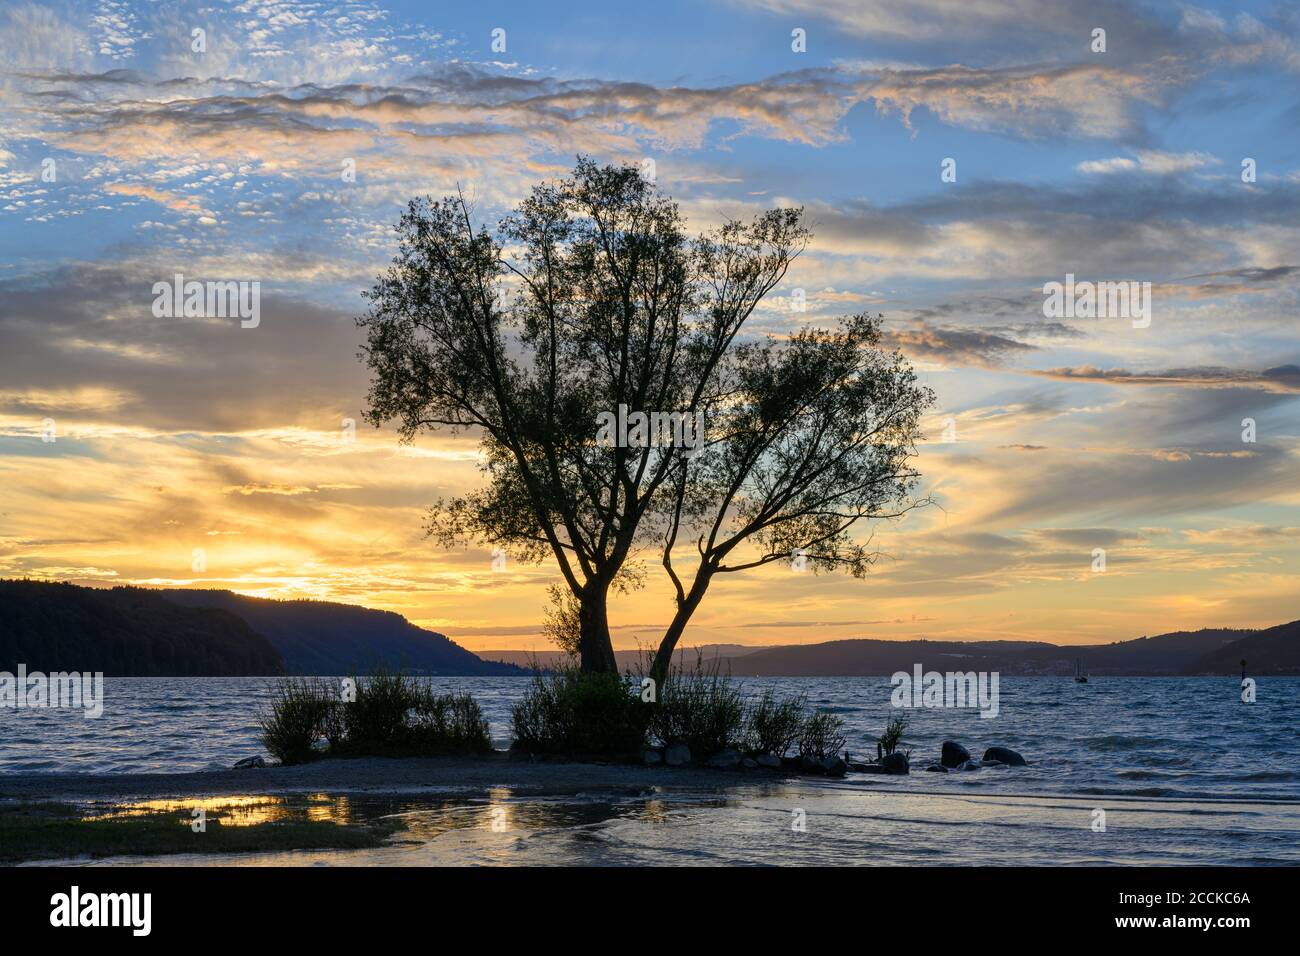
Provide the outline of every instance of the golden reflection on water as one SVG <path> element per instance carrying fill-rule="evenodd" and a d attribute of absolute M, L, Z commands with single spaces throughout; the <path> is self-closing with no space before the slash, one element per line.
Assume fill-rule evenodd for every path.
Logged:
<path fill-rule="evenodd" d="M 301 820 L 347 824 L 354 822 L 353 805 L 346 795 L 333 796 L 320 793 L 288 796 L 262 795 L 228 795 L 199 798 L 168 798 L 127 802 L 102 809 L 92 809 L 82 820 L 105 820 L 157 814 L 177 814 L 178 823 L 189 825 L 196 810 L 202 810 L 207 821 L 218 820 L 223 826 L 244 827 L 270 823 Z"/>
<path fill-rule="evenodd" d="M 487 810 L 484 820 L 483 826 L 495 833 L 505 833 L 512 829 L 513 816 L 510 801 L 512 793 L 510 789 L 505 787 L 494 787 L 489 789 Z"/>

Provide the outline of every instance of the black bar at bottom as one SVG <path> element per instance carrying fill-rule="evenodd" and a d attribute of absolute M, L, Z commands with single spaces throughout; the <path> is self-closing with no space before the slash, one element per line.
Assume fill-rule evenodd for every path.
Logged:
<path fill-rule="evenodd" d="M 1195 934 L 1226 943 L 1237 933 L 1292 925 L 1283 912 L 1295 874 L 1285 869 L 1190 868 L 1186 869 L 995 868 L 715 869 L 562 869 L 164 868 L 30 868 L 0 870 L 0 910 L 8 943 L 35 935 L 117 938 L 125 943 L 246 941 L 269 932 L 290 932 L 296 945 L 394 944 L 403 930 L 463 928 L 474 939 L 494 946 L 511 939 L 537 944 L 547 938 L 607 928 L 620 935 L 688 928 L 692 935 L 763 938 L 769 930 L 794 927 L 799 938 L 837 942 L 847 939 L 997 931 L 1048 930 L 1071 940 L 1102 935 L 1150 937 Z M 51 917 L 70 924 L 74 885 L 81 908 L 99 909 L 102 894 L 149 894 L 149 936 L 135 935 L 143 921 L 143 896 L 134 911 L 118 896 L 102 907 L 109 919 L 115 907 L 123 914 L 117 927 L 54 926 Z"/>

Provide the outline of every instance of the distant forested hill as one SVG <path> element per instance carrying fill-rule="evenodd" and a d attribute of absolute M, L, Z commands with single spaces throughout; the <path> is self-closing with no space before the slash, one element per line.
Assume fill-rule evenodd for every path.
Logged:
<path fill-rule="evenodd" d="M 1007 675 L 1034 676 L 1068 676 L 1077 662 L 1095 676 L 1163 676 L 1228 675 L 1238 672 L 1240 659 L 1247 659 L 1249 674 L 1300 675 L 1300 621 L 1261 630 L 1209 629 L 1176 632 L 1101 645 L 1065 646 L 1041 642 L 1003 641 L 945 641 L 861 639 L 772 647 L 721 660 L 722 669 L 736 676 L 875 676 L 910 670 L 919 662 L 925 669 L 998 672 Z"/>
<path fill-rule="evenodd" d="M 109 676 L 220 676 L 275 675 L 284 673 L 284 660 L 270 643 L 241 618 L 225 611 L 183 607 L 151 591 L 132 588 L 95 589 L 66 584 L 0 579 L 0 670 L 14 672 L 21 662 L 30 671 L 66 671 L 101 672 Z"/>
<path fill-rule="evenodd" d="M 1189 670 L 1194 673 L 1211 674 L 1237 673 L 1241 659 L 1246 659 L 1248 673 L 1258 675 L 1300 675 L 1300 620 L 1253 632 L 1248 632 L 1239 640 L 1223 646 L 1199 659 Z"/>
<path fill-rule="evenodd" d="M 151 592 L 186 606 L 217 608 L 236 614 L 267 638 L 283 658 L 289 674 L 343 675 L 369 673 L 378 665 L 415 674 L 457 676 L 521 674 L 525 672 L 511 664 L 483 660 L 441 634 L 418 627 L 396 613 L 345 604 L 304 600 L 275 600 L 249 597 L 222 590 L 169 589 Z"/>

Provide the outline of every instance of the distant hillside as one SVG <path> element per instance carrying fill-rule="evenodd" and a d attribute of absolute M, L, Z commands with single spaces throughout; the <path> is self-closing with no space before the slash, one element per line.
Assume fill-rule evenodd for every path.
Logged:
<path fill-rule="evenodd" d="M 1257 632 L 1243 629 L 1203 629 L 1196 631 L 1182 631 L 1102 645 L 1081 648 L 1077 655 L 1091 672 L 1101 674 L 1180 674 L 1197 673 L 1197 662 L 1207 655 Z"/>
<path fill-rule="evenodd" d="M 523 673 L 513 665 L 483 660 L 441 634 L 418 627 L 396 613 L 337 603 L 303 600 L 283 601 L 248 597 L 225 590 L 167 589 L 150 592 L 190 607 L 218 608 L 238 615 L 273 645 L 283 658 L 289 674 L 341 675 L 370 672 L 380 663 L 391 670 L 400 667 L 409 673 L 442 676 L 506 675 Z"/>
<path fill-rule="evenodd" d="M 1015 674 L 1049 673 L 1063 652 L 1061 648 L 1045 643 L 1005 641 L 995 642 L 954 642 L 948 641 L 857 639 L 806 645 L 790 645 L 761 650 L 724 661 L 722 667 L 736 676 L 869 676 L 888 675 L 901 670 L 910 671 L 917 662 L 927 669 L 993 671 Z"/>
<path fill-rule="evenodd" d="M 224 676 L 277 675 L 285 672 L 284 660 L 272 645 L 239 617 L 224 611 L 182 607 L 153 592 L 131 588 L 95 589 L 65 584 L 0 579 L 0 670 L 14 672 L 20 662 L 30 671 L 102 672 L 109 676 Z"/>
<path fill-rule="evenodd" d="M 1237 674 L 1240 659 L 1247 659 L 1249 674 L 1300 675 L 1300 620 L 1260 631 L 1233 629 L 1205 629 L 1193 632 L 1177 632 L 1102 645 L 1063 646 L 1040 642 L 1001 641 L 977 642 L 860 639 L 775 647 L 724 659 L 720 666 L 736 676 L 879 676 L 910 669 L 919 662 L 927 670 L 995 671 L 1010 676 L 1065 676 L 1073 673 L 1076 660 L 1093 676 L 1165 676 Z"/>
<path fill-rule="evenodd" d="M 1241 659 L 1246 659 L 1248 675 L 1300 675 L 1300 620 L 1254 632 L 1245 632 L 1249 635 L 1206 654 L 1189 668 L 1189 672 L 1200 674 L 1235 674 L 1239 672 Z"/>

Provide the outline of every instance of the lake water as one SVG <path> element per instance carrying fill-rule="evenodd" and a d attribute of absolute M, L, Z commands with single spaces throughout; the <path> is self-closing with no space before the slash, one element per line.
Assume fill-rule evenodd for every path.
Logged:
<path fill-rule="evenodd" d="M 652 793 L 573 793 L 515 801 L 508 794 L 351 802 L 359 815 L 406 814 L 414 832 L 437 833 L 437 839 L 361 854 L 294 854 L 291 861 L 403 863 L 456 862 L 887 862 L 1300 863 L 1300 679 L 1259 679 L 1256 703 L 1242 704 L 1233 678 L 1102 678 L 1086 685 L 1046 678 L 1003 678 L 997 717 L 983 720 L 976 709 L 892 709 L 888 678 L 783 678 L 744 680 L 745 690 L 805 694 L 811 705 L 838 713 L 846 723 L 849 750 L 856 756 L 874 756 L 874 740 L 890 717 L 901 714 L 910 720 L 903 746 L 913 748 L 913 773 L 906 777 L 852 775 L 842 780 L 802 780 L 792 785 L 767 784 L 738 776 L 736 788 Z M 260 751 L 257 720 L 273 682 L 256 678 L 109 678 L 103 717 L 87 720 L 77 711 L 0 709 L 0 773 L 184 771 L 223 768 Z M 498 747 L 508 746 L 509 708 L 526 687 L 527 678 L 445 678 L 435 684 L 470 692 L 482 703 Z M 963 742 L 977 758 L 987 746 L 1002 745 L 1022 752 L 1030 767 L 944 774 L 923 772 L 947 737 Z M 763 832 L 787 833 L 794 809 L 806 810 L 810 823 L 795 843 L 762 839 Z M 504 835 L 483 824 L 494 802 L 508 806 L 519 827 Z M 1090 826 L 1099 808 L 1108 814 L 1105 834 Z M 256 857 L 228 862 L 290 862 L 284 858 Z"/>

